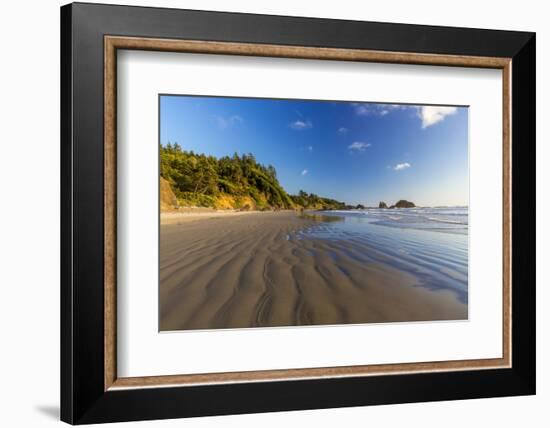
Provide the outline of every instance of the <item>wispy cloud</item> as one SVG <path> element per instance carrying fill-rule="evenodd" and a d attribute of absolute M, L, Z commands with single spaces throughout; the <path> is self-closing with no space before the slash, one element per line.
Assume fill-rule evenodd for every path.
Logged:
<path fill-rule="evenodd" d="M 306 149 L 310 152 L 314 151 L 313 150 L 313 146 L 311 145 L 307 146 Z"/>
<path fill-rule="evenodd" d="M 394 166 L 393 169 L 396 171 L 398 171 L 409 168 L 412 166 L 407 162 L 403 162 L 405 163 L 400 163 Z"/>
<path fill-rule="evenodd" d="M 417 107 L 403 104 L 387 104 L 365 103 L 351 103 L 355 113 L 360 116 L 385 116 L 393 111 L 399 110 L 403 110 Z"/>
<path fill-rule="evenodd" d="M 309 171 L 306 169 L 304 169 L 301 173 L 302 177 L 303 176 L 307 175 Z"/>
<path fill-rule="evenodd" d="M 290 127 L 295 130 L 303 130 L 308 129 L 313 127 L 313 125 L 311 121 L 303 119 L 299 119 L 295 121 L 290 123 Z"/>
<path fill-rule="evenodd" d="M 357 141 L 349 145 L 348 148 L 349 150 L 363 152 L 372 145 L 369 143 Z"/>
<path fill-rule="evenodd" d="M 338 133 L 342 134 L 346 134 L 348 132 L 348 128 L 344 127 L 340 127 L 338 130 Z"/>
<path fill-rule="evenodd" d="M 230 126 L 242 123 L 244 120 L 241 116 L 237 115 L 233 115 L 225 117 L 220 115 L 216 115 L 215 114 L 214 119 L 220 128 L 223 129 L 230 127 Z"/>
<path fill-rule="evenodd" d="M 422 121 L 422 128 L 424 129 L 437 123 L 442 121 L 446 116 L 454 114 L 458 111 L 456 107 L 432 106 L 423 106 L 419 108 L 418 115 Z"/>
<path fill-rule="evenodd" d="M 351 103 L 352 107 L 356 115 L 363 116 L 368 116 L 383 117 L 395 111 L 409 110 L 417 114 L 415 115 L 422 120 L 422 128 L 424 129 L 440 122 L 447 116 L 457 113 L 457 107 L 441 106 L 423 106 L 403 104 L 387 104 L 365 103 Z"/>

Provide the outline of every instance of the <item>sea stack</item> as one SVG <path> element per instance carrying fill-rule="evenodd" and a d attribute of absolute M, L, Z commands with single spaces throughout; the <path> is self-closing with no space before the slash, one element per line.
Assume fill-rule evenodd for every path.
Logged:
<path fill-rule="evenodd" d="M 399 200 L 395 205 L 396 208 L 414 208 L 415 206 L 416 205 L 412 202 L 405 200 Z"/>

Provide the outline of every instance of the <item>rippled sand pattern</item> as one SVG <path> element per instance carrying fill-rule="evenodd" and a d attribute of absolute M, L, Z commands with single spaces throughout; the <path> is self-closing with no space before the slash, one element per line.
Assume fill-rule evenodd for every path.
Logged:
<path fill-rule="evenodd" d="M 160 269 L 160 330 L 240 328 L 355 323 L 463 319 L 467 318 L 467 306 L 459 301 L 453 293 L 445 290 L 434 291 L 418 286 L 418 278 L 385 263 L 376 250 L 357 245 L 352 242 L 311 238 L 295 239 L 299 232 L 315 226 L 314 220 L 301 218 L 290 212 L 280 212 L 205 219 L 180 224 L 162 225 L 161 230 Z"/>

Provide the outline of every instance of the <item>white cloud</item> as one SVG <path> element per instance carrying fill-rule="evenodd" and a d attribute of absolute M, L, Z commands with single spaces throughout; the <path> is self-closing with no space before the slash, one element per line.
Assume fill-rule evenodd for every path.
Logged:
<path fill-rule="evenodd" d="M 230 126 L 238 124 L 243 122 L 244 120 L 241 116 L 237 115 L 233 115 L 226 117 L 225 117 L 217 115 L 213 117 L 220 128 L 224 129 Z"/>
<path fill-rule="evenodd" d="M 298 119 L 290 124 L 290 127 L 295 130 L 303 130 L 311 128 L 313 126 L 311 121 L 307 120 Z"/>
<path fill-rule="evenodd" d="M 405 163 L 400 163 L 394 166 L 393 168 L 396 172 L 397 171 L 405 169 L 409 168 L 412 166 L 407 162 L 403 162 Z"/>
<path fill-rule="evenodd" d="M 348 129 L 344 127 L 340 127 L 338 130 L 338 133 L 343 134 L 347 133 Z"/>
<path fill-rule="evenodd" d="M 301 173 L 302 176 L 304 176 L 308 174 L 308 170 L 306 169 L 304 169 Z"/>
<path fill-rule="evenodd" d="M 352 105 L 354 109 L 354 110 L 357 115 L 366 116 L 374 114 L 375 110 L 374 106 L 368 105 L 370 104 L 353 103 Z"/>
<path fill-rule="evenodd" d="M 362 152 L 366 150 L 367 148 L 371 146 L 371 144 L 369 143 L 362 142 L 356 141 L 349 145 L 348 148 L 349 149 L 353 151 L 360 151 Z"/>
<path fill-rule="evenodd" d="M 424 129 L 437 123 L 443 120 L 446 116 L 451 115 L 456 113 L 457 109 L 456 107 L 430 106 L 423 106 L 418 110 L 418 115 L 422 121 L 422 128 Z"/>
<path fill-rule="evenodd" d="M 416 109 L 417 107 L 416 105 L 404 104 L 388 104 L 384 106 L 386 107 L 385 108 L 389 110 L 399 110 Z"/>

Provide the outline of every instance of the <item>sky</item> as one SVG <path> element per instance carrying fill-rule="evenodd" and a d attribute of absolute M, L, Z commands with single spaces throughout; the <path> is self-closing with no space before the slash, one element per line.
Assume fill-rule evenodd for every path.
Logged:
<path fill-rule="evenodd" d="M 390 205 L 403 198 L 421 206 L 435 206 L 468 205 L 468 107 L 460 107 L 347 102 L 160 95 L 160 144 L 177 143 L 184 149 L 219 157 L 234 154 L 253 153 L 259 163 L 275 166 L 279 181 L 288 193 L 295 194 L 300 190 L 345 202 L 352 205 L 378 206 L 380 200 Z"/>

